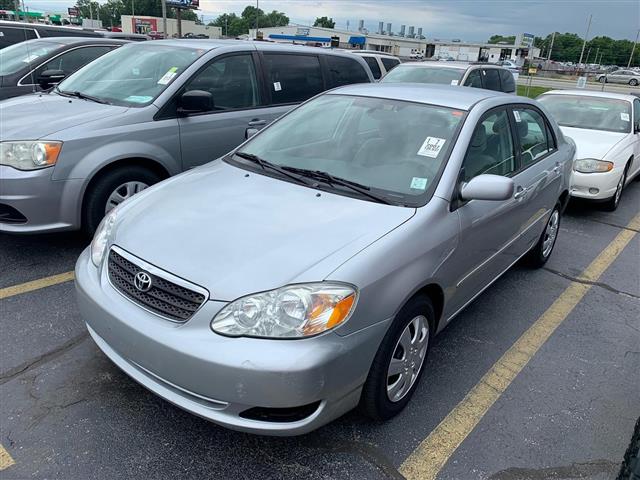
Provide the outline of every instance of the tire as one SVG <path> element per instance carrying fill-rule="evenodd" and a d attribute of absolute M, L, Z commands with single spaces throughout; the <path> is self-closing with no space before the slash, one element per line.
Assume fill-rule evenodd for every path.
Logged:
<path fill-rule="evenodd" d="M 629 81 L 629 85 L 632 86 L 638 86 L 639 83 L 637 79 L 632 79 Z"/>
<path fill-rule="evenodd" d="M 533 268 L 541 268 L 546 264 L 552 253 L 556 242 L 560 226 L 562 214 L 562 206 L 559 201 L 554 208 L 545 225 L 545 228 L 538 241 L 534 246 L 527 254 L 525 258 L 526 264 Z"/>
<path fill-rule="evenodd" d="M 622 175 L 619 181 L 615 192 L 613 196 L 607 200 L 604 204 L 604 209 L 611 212 L 616 210 L 619 204 L 621 197 L 626 181 L 629 165 L 627 165 L 624 170 Z"/>
<path fill-rule="evenodd" d="M 602 83 L 607 83 L 606 77 L 603 76 L 599 78 L 599 82 Z"/>
<path fill-rule="evenodd" d="M 118 190 L 122 193 L 128 191 L 123 188 L 128 184 L 135 188 L 129 188 L 130 195 L 121 195 L 125 200 L 134 194 L 162 180 L 156 173 L 140 166 L 135 165 L 133 166 L 127 166 L 110 171 L 99 178 L 90 188 L 86 193 L 84 198 L 82 216 L 82 229 L 88 236 L 92 236 L 106 212 L 107 208 L 107 202 L 114 193 Z"/>
<path fill-rule="evenodd" d="M 386 420 L 393 417 L 403 410 L 410 400 L 418 385 L 424 371 L 424 364 L 429 352 L 435 331 L 435 315 L 433 305 L 427 296 L 416 296 L 405 305 L 397 315 L 381 343 L 374 359 L 362 392 L 360 402 L 360 408 L 363 413 L 374 420 Z M 414 328 L 416 344 L 414 343 L 417 353 L 411 353 L 403 349 L 401 343 L 405 329 L 411 331 L 411 324 Z M 409 382 L 406 389 L 399 389 L 398 394 L 403 394 L 398 398 L 391 400 L 387 390 L 389 383 L 393 386 L 402 380 L 401 374 Z M 395 357 L 394 365 L 402 366 L 401 373 L 394 376 L 388 376 L 391 360 Z M 417 371 L 411 365 L 412 360 L 417 366 Z M 420 326 L 417 330 L 414 321 Z M 420 338 L 424 339 L 422 343 L 418 342 Z M 403 361 L 403 356 L 407 361 Z"/>

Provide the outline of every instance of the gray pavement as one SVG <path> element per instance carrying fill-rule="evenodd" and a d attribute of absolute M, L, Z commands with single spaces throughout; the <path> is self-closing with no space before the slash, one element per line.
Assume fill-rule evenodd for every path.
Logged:
<path fill-rule="evenodd" d="M 3 333 L 0 348 L 0 442 L 17 463 L 0 472 L 0 479 L 162 479 L 247 478 L 361 479 L 400 478 L 399 466 L 517 339 L 532 325 L 593 259 L 597 257 L 640 210 L 640 181 L 630 184 L 616 213 L 604 212 L 596 205 L 573 201 L 564 217 L 556 249 L 546 268 L 534 271 L 517 264 L 453 321 L 435 340 L 424 379 L 406 411 L 387 423 L 371 422 L 354 411 L 311 434 L 294 438 L 259 437 L 226 430 L 180 410 L 143 389 L 118 370 L 88 338 L 75 305 L 73 284 L 66 283 L 0 300 L 0 327 Z M 459 447 L 440 473 L 440 479 L 614 479 L 640 410 L 640 235 L 636 236 Z M 0 237 L 0 288 L 71 270 L 76 257 L 87 242 L 75 234 L 40 237 Z"/>

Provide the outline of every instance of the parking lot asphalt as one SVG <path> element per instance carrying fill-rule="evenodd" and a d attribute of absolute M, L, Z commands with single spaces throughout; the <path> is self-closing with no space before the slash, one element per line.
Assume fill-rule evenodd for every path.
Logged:
<path fill-rule="evenodd" d="M 539 271 L 516 265 L 467 308 L 436 338 L 423 380 L 407 409 L 388 423 L 371 422 L 355 411 L 308 435 L 290 438 L 261 437 L 229 431 L 182 411 L 143 389 L 118 370 L 96 347 L 87 334 L 76 308 L 73 283 L 62 277 L 47 278 L 70 271 L 86 240 L 74 234 L 21 237 L 0 235 L 0 325 L 2 329 L 0 379 L 0 477 L 4 480 L 30 478 L 100 479 L 105 478 L 167 479 L 244 478 L 366 479 L 389 478 L 491 479 L 506 480 L 526 479 L 615 478 L 640 410 L 640 188 L 637 180 L 628 186 L 617 212 L 606 212 L 594 205 L 572 201 L 564 217 L 556 248 L 547 266 Z M 540 347 L 520 354 L 520 365 L 509 370 L 490 394 L 479 395 L 484 380 L 530 331 L 540 326 L 549 337 L 534 336 Z M 599 268 L 597 277 L 588 275 Z"/>

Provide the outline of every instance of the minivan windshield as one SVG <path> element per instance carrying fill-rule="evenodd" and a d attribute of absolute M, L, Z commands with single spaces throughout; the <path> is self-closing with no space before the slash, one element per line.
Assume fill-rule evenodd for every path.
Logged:
<path fill-rule="evenodd" d="M 405 64 L 397 67 L 384 76 L 381 82 L 386 83 L 405 83 L 409 82 L 414 83 L 442 84 L 451 85 L 453 81 L 460 83 L 466 69 L 459 68 L 430 66 L 412 66 Z"/>
<path fill-rule="evenodd" d="M 631 132 L 631 102 L 623 100 L 582 95 L 548 94 L 537 98 L 550 112 L 555 118 L 559 125 L 567 127 L 614 132 L 627 133 Z"/>
<path fill-rule="evenodd" d="M 412 206 L 423 205 L 432 191 L 443 168 L 465 112 L 446 107 L 380 98 L 327 94 L 305 104 L 287 115 L 245 144 L 232 161 L 240 165 L 248 163 L 242 158 L 255 157 L 298 174 L 302 171 L 313 172 L 313 179 L 323 186 L 341 194 L 354 195 L 354 191 L 334 182 L 326 175 L 351 182 L 390 203 Z"/>
<path fill-rule="evenodd" d="M 0 76 L 6 76 L 17 72 L 29 64 L 35 61 L 39 58 L 61 47 L 64 44 L 53 42 L 47 42 L 39 40 L 33 40 L 15 44 L 0 50 Z"/>
<path fill-rule="evenodd" d="M 124 106 L 141 106 L 151 103 L 172 81 L 205 52 L 205 50 L 185 47 L 178 47 L 152 42 L 145 42 L 126 45 L 104 55 L 61 82 L 55 91 L 62 94 L 68 93 L 81 94 L 86 97 L 92 97 L 103 102 Z"/>

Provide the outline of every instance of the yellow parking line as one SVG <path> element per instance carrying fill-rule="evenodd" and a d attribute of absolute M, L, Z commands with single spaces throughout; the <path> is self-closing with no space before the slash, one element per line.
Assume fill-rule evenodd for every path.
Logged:
<path fill-rule="evenodd" d="M 433 480 L 456 450 L 507 388 L 556 329 L 567 317 L 593 285 L 572 282 L 555 301 L 491 368 L 458 404 L 401 465 L 400 472 L 408 479 Z M 623 230 L 615 238 L 582 273 L 580 279 L 595 282 L 613 262 L 637 233 L 631 230 Z M 640 213 L 628 224 L 628 228 L 636 229 L 640 228 Z"/>
<path fill-rule="evenodd" d="M 67 272 L 51 276 L 20 284 L 0 289 L 0 300 L 6 298 L 40 289 L 51 286 L 70 281 L 74 279 L 74 272 L 72 271 Z"/>
<path fill-rule="evenodd" d="M 3 446 L 4 445 L 0 444 L 0 471 L 4 470 L 15 464 L 15 462 L 11 456 L 6 450 Z"/>

